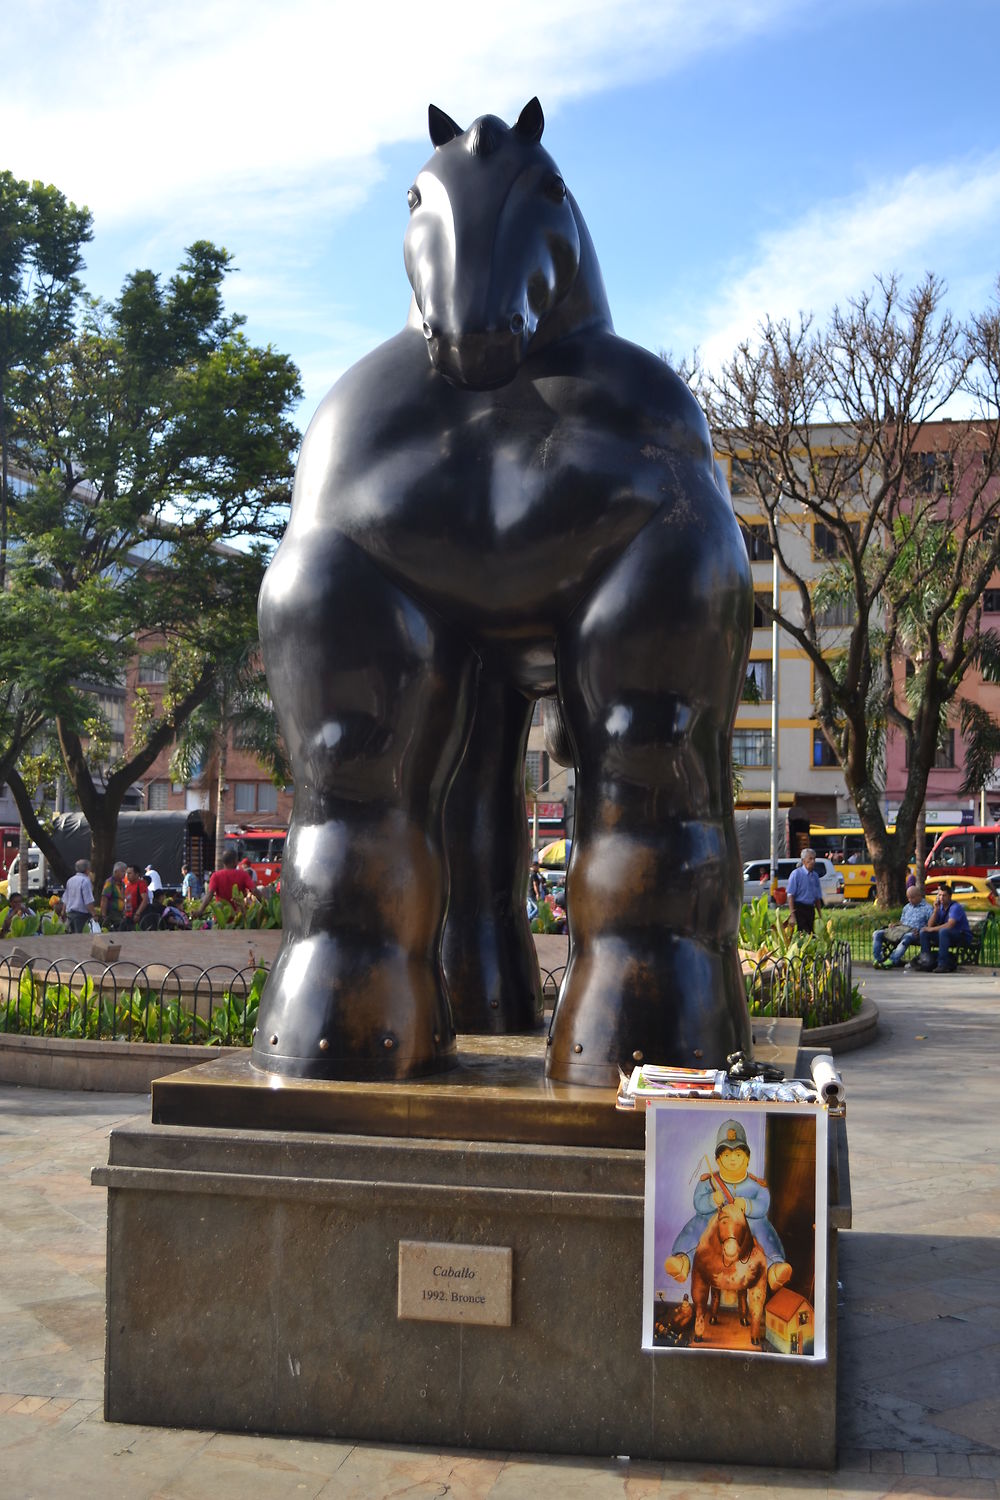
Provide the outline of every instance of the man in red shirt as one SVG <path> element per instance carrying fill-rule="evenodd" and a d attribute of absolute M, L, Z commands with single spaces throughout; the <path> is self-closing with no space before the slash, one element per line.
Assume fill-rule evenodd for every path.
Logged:
<path fill-rule="evenodd" d="M 140 918 L 149 907 L 149 883 L 142 877 L 138 866 L 130 863 L 126 870 L 123 885 L 123 918 L 132 927 L 137 926 Z"/>
<path fill-rule="evenodd" d="M 207 890 L 201 904 L 194 915 L 199 918 L 207 909 L 213 900 L 222 900 L 233 907 L 233 891 L 239 889 L 247 900 L 256 900 L 252 875 L 246 870 L 238 868 L 236 851 L 227 849 L 223 854 L 221 867 L 213 873 L 209 880 Z"/>

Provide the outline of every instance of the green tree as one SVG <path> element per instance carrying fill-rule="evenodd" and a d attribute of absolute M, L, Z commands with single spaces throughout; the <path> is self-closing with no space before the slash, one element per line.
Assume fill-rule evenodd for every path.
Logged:
<path fill-rule="evenodd" d="M 960 713 L 974 739 L 968 765 L 978 775 L 989 746 L 975 741 L 982 717 L 961 707 L 960 687 L 971 666 L 989 667 L 999 644 L 981 625 L 982 593 L 1000 561 L 1000 313 L 995 303 L 963 325 L 944 308 L 942 284 L 930 276 L 908 293 L 892 278 L 833 313 L 827 325 L 765 321 L 756 339 L 745 341 L 719 375 L 702 381 L 720 445 L 739 463 L 740 480 L 767 520 L 770 540 L 791 590 L 783 592 L 778 620 L 812 663 L 816 686 L 815 715 L 842 768 L 873 855 L 879 902 L 899 905 L 922 817 L 928 778 L 948 719 Z M 890 835 L 883 814 L 881 788 L 885 735 L 890 726 L 905 740 L 910 777 Z M 818 578 L 798 560 L 816 550 L 828 559 Z M 969 414 L 968 420 L 939 421 L 956 399 Z M 833 606 L 846 625 L 833 629 L 827 623 Z M 758 602 L 770 620 L 770 601 L 762 593 Z"/>
<path fill-rule="evenodd" d="M 123 797 L 211 693 L 218 663 L 256 639 L 255 603 L 269 543 L 283 528 L 298 437 L 289 412 L 300 391 L 296 369 L 285 355 L 247 342 L 239 319 L 223 309 L 223 285 L 232 265 L 226 252 L 199 241 L 167 284 L 147 270 L 130 275 L 115 303 L 89 302 L 74 333 L 48 354 L 20 405 L 17 462 L 34 482 L 12 517 L 18 542 L 51 592 L 85 620 L 91 636 L 72 687 L 53 708 L 55 730 L 70 782 L 93 835 L 92 855 L 98 877 L 109 869 Z M 109 737 L 89 688 L 103 680 L 125 680 L 130 659 L 153 650 L 167 669 L 163 696 L 137 691 L 131 740 L 109 765 Z"/>
<path fill-rule="evenodd" d="M 11 480 L 11 453 L 18 436 L 18 416 L 49 351 L 69 334 L 81 288 L 78 274 L 83 267 L 82 246 L 92 238 L 91 217 L 86 208 L 78 208 L 53 186 L 18 180 L 7 170 L 0 172 L 0 591 L 6 584 L 10 508 L 14 502 Z"/>
<path fill-rule="evenodd" d="M 278 787 L 288 783 L 291 774 L 260 656 L 256 639 L 251 647 L 239 649 L 233 658 L 215 660 L 211 691 L 184 724 L 171 760 L 171 773 L 175 780 L 187 783 L 197 776 L 215 778 L 217 806 L 215 868 L 220 867 L 225 847 L 225 829 L 221 812 L 227 777 L 228 748 L 232 744 L 252 754 Z"/>
<path fill-rule="evenodd" d="M 10 555 L 11 518 L 18 505 L 20 486 L 13 462 L 21 434 L 20 419 L 46 355 L 68 336 L 81 292 L 82 247 L 92 236 L 88 210 L 75 207 L 55 187 L 21 181 L 5 170 L 0 173 L 0 593 L 4 598 L 0 617 L 0 783 L 12 783 L 19 759 L 45 731 L 57 704 L 65 702 L 69 680 L 89 653 L 83 616 L 39 582 L 23 559 Z"/>

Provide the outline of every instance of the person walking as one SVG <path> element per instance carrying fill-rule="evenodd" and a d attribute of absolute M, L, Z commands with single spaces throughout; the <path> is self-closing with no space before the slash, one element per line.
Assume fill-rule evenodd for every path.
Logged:
<path fill-rule="evenodd" d="M 92 882 L 92 868 L 89 860 L 81 859 L 75 863 L 75 873 L 68 879 L 63 896 L 67 919 L 71 933 L 84 933 L 89 921 L 100 921 L 100 914 L 95 900 Z"/>
<path fill-rule="evenodd" d="M 804 848 L 800 856 L 801 862 L 792 872 L 787 882 L 787 898 L 789 911 L 799 931 L 813 934 L 816 910 L 823 908 L 822 889 L 819 877 L 815 871 L 816 854 L 812 848 Z"/>

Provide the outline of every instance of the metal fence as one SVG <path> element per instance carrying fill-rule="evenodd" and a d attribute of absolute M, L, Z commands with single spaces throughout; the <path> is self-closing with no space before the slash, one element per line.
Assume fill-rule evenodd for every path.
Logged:
<path fill-rule="evenodd" d="M 800 1017 L 807 1028 L 812 1029 L 847 1021 L 853 1013 L 852 955 L 848 943 L 837 942 L 828 956 L 807 959 L 765 958 L 743 970 L 751 1015 Z"/>
<path fill-rule="evenodd" d="M 545 1009 L 551 1008 L 557 999 L 559 990 L 565 971 L 565 964 L 552 970 L 541 970 L 542 993 Z"/>
<path fill-rule="evenodd" d="M 0 955 L 0 1032 L 74 1039 L 161 1043 L 251 1045 L 266 969 L 219 964 L 205 969 L 193 963 L 144 967 L 120 960 L 105 966 L 65 959 L 16 962 Z M 753 1014 L 802 1017 L 810 1028 L 847 1019 L 852 1012 L 851 945 L 837 943 L 831 957 L 803 962 L 762 960 L 745 973 L 748 1001 Z M 540 971 L 545 1009 L 553 1008 L 566 966 Z"/>
<path fill-rule="evenodd" d="M 216 964 L 207 969 L 193 963 L 144 967 L 120 960 L 106 966 L 66 958 L 53 960 L 31 959 L 21 964 L 0 956 L 0 1031 L 74 1039 L 166 1043 L 250 1045 L 256 1021 L 265 969 Z"/>
<path fill-rule="evenodd" d="M 873 956 L 873 940 L 875 931 L 890 925 L 885 913 L 870 910 L 862 914 L 851 914 L 850 919 L 839 923 L 835 917 L 837 941 L 848 945 L 853 961 L 871 964 Z M 987 914 L 982 925 L 977 920 L 977 914 L 973 912 L 969 914 L 974 934 L 982 936 L 978 962 L 983 966 L 1000 967 L 1000 918 L 992 912 Z M 914 955 L 919 951 L 913 948 Z"/>

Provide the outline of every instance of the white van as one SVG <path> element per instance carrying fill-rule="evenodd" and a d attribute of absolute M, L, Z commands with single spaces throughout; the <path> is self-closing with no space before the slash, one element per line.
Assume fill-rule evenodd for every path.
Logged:
<path fill-rule="evenodd" d="M 37 846 L 31 845 L 29 849 L 29 893 L 42 891 L 43 887 L 42 859 L 41 852 Z M 13 860 L 8 870 L 6 879 L 7 893 L 20 891 L 20 864 L 18 855 Z"/>

